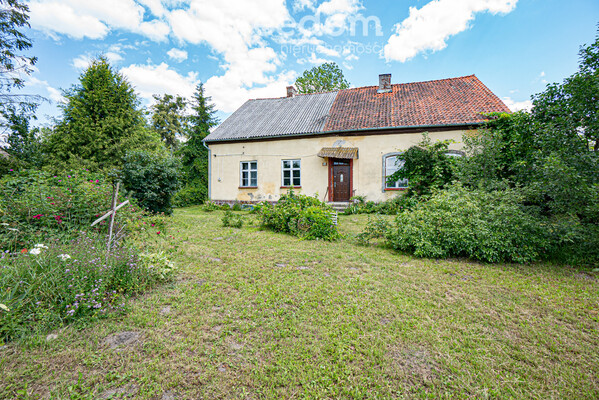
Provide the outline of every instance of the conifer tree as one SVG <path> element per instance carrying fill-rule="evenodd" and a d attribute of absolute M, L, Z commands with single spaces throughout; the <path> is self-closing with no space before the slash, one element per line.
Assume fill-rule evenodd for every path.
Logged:
<path fill-rule="evenodd" d="M 139 100 L 133 88 L 123 75 L 113 70 L 106 58 L 100 57 L 92 62 L 79 78 L 79 83 L 62 93 L 68 101 L 61 106 L 62 116 L 48 140 L 48 156 L 54 169 L 80 168 L 84 167 L 93 170 L 105 169 L 120 166 L 127 151 L 134 150 L 155 150 L 161 147 L 159 136 L 148 128 L 139 105 Z"/>

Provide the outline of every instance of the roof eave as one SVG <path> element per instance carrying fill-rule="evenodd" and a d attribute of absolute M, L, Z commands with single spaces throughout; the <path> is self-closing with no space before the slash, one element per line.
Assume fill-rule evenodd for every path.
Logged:
<path fill-rule="evenodd" d="M 414 125 L 390 127 L 366 128 L 339 130 L 325 131 L 302 133 L 296 133 L 281 135 L 260 136 L 244 138 L 224 138 L 209 140 L 203 139 L 203 142 L 208 143 L 231 142 L 239 142 L 272 139 L 277 139 L 293 137 L 298 137 L 337 134 L 341 134 L 367 132 L 387 131 L 392 130 L 421 129 L 441 128 L 470 127 L 479 126 L 485 123 L 483 122 L 467 122 L 465 123 L 459 123 L 435 125 Z"/>

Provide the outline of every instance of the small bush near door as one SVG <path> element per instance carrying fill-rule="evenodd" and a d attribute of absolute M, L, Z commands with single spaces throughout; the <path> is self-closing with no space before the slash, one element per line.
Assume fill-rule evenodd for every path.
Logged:
<path fill-rule="evenodd" d="M 339 238 L 339 234 L 336 227 L 332 221 L 333 210 L 324 203 L 320 201 L 316 198 L 303 195 L 297 195 L 292 192 L 287 195 L 283 195 L 277 204 L 271 205 L 267 203 L 263 203 L 260 207 L 261 219 L 261 225 L 276 232 L 280 232 L 289 233 L 302 238 L 311 240 L 315 239 L 332 240 Z"/>

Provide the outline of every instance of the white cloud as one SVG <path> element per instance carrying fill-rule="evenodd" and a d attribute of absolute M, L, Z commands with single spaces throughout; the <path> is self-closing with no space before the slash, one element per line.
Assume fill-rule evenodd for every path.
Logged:
<path fill-rule="evenodd" d="M 217 107 L 221 111 L 229 113 L 234 111 L 242 105 L 246 100 L 254 98 L 262 98 L 283 97 L 286 95 L 285 88 L 294 83 L 298 73 L 291 71 L 285 71 L 277 76 L 268 79 L 267 83 L 259 87 L 249 88 L 241 86 L 233 85 L 226 80 L 227 76 L 210 78 L 205 85 L 207 94 L 211 96 Z"/>
<path fill-rule="evenodd" d="M 104 53 L 98 53 L 98 55 L 94 56 L 88 53 L 86 54 L 82 54 L 72 60 L 72 66 L 76 69 L 81 71 L 87 69 L 90 65 L 99 55 L 103 55 L 107 59 L 111 65 L 116 64 L 124 59 L 119 53 L 123 51 L 117 46 L 112 46 L 109 48 L 114 51 L 108 51 Z"/>
<path fill-rule="evenodd" d="M 328 56 L 335 57 L 339 57 L 340 55 L 338 51 L 333 48 L 321 45 L 319 45 L 316 47 L 316 51 L 317 51 Z"/>
<path fill-rule="evenodd" d="M 88 67 L 91 63 L 93 59 L 93 58 L 88 55 L 84 54 L 77 57 L 72 60 L 72 65 L 78 70 L 83 70 L 88 68 Z"/>
<path fill-rule="evenodd" d="M 174 48 L 173 48 L 166 53 L 169 57 L 177 62 L 181 62 L 187 59 L 188 55 L 187 51 L 182 50 Z"/>
<path fill-rule="evenodd" d="M 303 10 L 307 8 L 308 9 L 315 10 L 315 6 L 316 0 L 295 0 L 293 4 L 293 10 L 297 12 Z"/>
<path fill-rule="evenodd" d="M 442 50 L 447 46 L 446 39 L 469 28 L 470 23 L 474 20 L 476 13 L 487 12 L 494 14 L 500 13 L 505 14 L 511 12 L 515 7 L 518 0 L 433 0 L 419 9 L 410 6 L 409 16 L 395 27 L 395 32 L 389 39 L 384 48 L 384 56 L 388 62 L 392 60 L 403 62 L 407 61 L 421 52 Z"/>
<path fill-rule="evenodd" d="M 102 39 L 113 29 L 122 29 L 141 34 L 155 41 L 165 40 L 170 31 L 167 24 L 158 20 L 144 21 L 144 8 L 133 0 L 34 0 L 29 3 L 31 22 L 32 27 L 46 32 L 54 37 L 58 34 L 64 34 L 77 39 L 87 38 L 92 39 Z"/>
<path fill-rule="evenodd" d="M 308 63 L 316 65 L 319 65 L 325 63 L 331 62 L 332 61 L 324 58 L 317 57 L 315 53 L 311 53 L 310 57 L 308 58 L 298 59 L 297 62 L 299 64 L 304 64 Z"/>
<path fill-rule="evenodd" d="M 191 97 L 199 81 L 196 73 L 189 73 L 186 77 L 180 74 L 165 63 L 157 65 L 150 64 L 142 65 L 133 64 L 120 70 L 120 71 L 132 84 L 139 95 L 146 100 L 151 101 L 154 94 L 163 94 L 180 95 L 187 98 Z"/>
<path fill-rule="evenodd" d="M 522 110 L 529 111 L 531 110 L 533 105 L 531 100 L 519 101 L 515 101 L 509 97 L 503 97 L 502 100 L 509 109 L 514 112 Z"/>
<path fill-rule="evenodd" d="M 286 81 L 287 74 L 274 75 L 281 64 L 280 56 L 270 47 L 266 45 L 264 38 L 289 23 L 290 17 L 284 0 L 232 0 L 219 2 L 204 0 L 191 0 L 188 8 L 171 11 L 168 16 L 168 20 L 173 30 L 173 34 L 180 40 L 194 44 L 206 44 L 222 56 L 223 61 L 221 67 L 224 71 L 224 75 L 211 77 L 204 85 L 212 97 L 218 109 L 227 112 L 233 111 L 246 101 L 249 93 L 271 92 L 273 85 Z"/>
<path fill-rule="evenodd" d="M 99 39 L 105 37 L 109 30 L 107 26 L 98 19 L 92 16 L 86 15 L 79 15 L 70 7 L 66 4 L 52 3 L 33 2 L 29 4 L 30 10 L 30 21 L 33 28 L 39 29 L 45 31 L 50 34 L 57 33 L 61 33 L 77 39 L 81 39 L 85 37 L 92 39 Z"/>
<path fill-rule="evenodd" d="M 316 8 L 317 13 L 328 14 L 326 15 L 343 14 L 353 14 L 360 10 L 362 7 L 359 0 L 330 0 L 325 2 L 324 2 Z"/>
<path fill-rule="evenodd" d="M 49 97 L 53 102 L 60 103 L 65 102 L 65 98 L 61 95 L 63 94 L 59 90 L 49 85 L 50 84 L 46 81 L 41 80 L 35 77 L 29 77 L 25 83 L 25 87 L 40 88 L 46 92 L 45 96 Z"/>

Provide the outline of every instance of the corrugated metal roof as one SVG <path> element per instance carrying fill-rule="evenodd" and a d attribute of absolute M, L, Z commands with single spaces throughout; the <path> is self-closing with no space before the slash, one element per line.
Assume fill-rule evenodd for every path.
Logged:
<path fill-rule="evenodd" d="M 480 124 L 485 121 L 484 113 L 495 112 L 510 112 L 504 103 L 473 75 L 462 77 L 392 85 L 392 91 L 388 93 L 377 93 L 376 86 L 347 89 L 333 92 L 304 95 L 286 98 L 249 100 L 218 127 L 204 140 L 208 142 L 252 139 L 300 135 L 325 134 L 331 132 L 338 132 L 387 129 L 398 129 L 410 127 L 426 128 L 440 126 L 452 126 Z"/>
<path fill-rule="evenodd" d="M 328 157 L 332 158 L 347 159 L 358 159 L 358 148 L 331 147 L 324 147 L 318 152 L 317 156 L 325 158 Z"/>
<path fill-rule="evenodd" d="M 318 133 L 323 131 L 331 108 L 337 95 L 337 91 L 331 92 L 272 99 L 263 99 L 249 100 L 236 111 L 204 139 L 208 142 L 226 140 L 240 140 L 254 138 L 271 137 L 300 134 Z"/>

